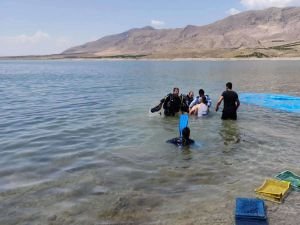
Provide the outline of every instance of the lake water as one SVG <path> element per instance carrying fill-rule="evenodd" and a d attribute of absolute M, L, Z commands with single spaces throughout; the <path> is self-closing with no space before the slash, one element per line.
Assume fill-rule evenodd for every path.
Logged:
<path fill-rule="evenodd" d="M 300 175 L 300 143 L 299 138 L 300 114 L 274 110 L 242 103 L 238 113 L 238 120 L 221 122 L 221 113 L 212 111 L 208 117 L 199 119 L 190 117 L 189 124 L 192 139 L 196 141 L 195 145 L 188 148 L 180 149 L 164 142 L 178 135 L 178 117 L 166 118 L 157 114 L 150 114 L 148 110 L 177 85 L 185 95 L 191 89 L 197 94 L 200 87 L 213 99 L 213 108 L 227 81 L 232 81 L 234 90 L 239 93 L 250 92 L 287 94 L 300 97 L 300 61 L 107 61 L 84 60 L 80 61 L 0 61 L 0 224 L 79 224 L 132 224 L 219 224 L 234 224 L 235 197 L 255 197 L 254 189 L 260 186 L 265 180 L 288 168 Z M 282 205 L 267 202 L 270 224 L 297 225 L 300 211 L 300 193 L 291 192 Z"/>

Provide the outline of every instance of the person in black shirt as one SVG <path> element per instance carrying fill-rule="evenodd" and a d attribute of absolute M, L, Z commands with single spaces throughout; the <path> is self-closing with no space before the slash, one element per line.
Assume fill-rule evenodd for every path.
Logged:
<path fill-rule="evenodd" d="M 221 119 L 226 120 L 228 119 L 235 120 L 237 119 L 237 110 L 240 104 L 239 100 L 238 95 L 235 91 L 232 90 L 232 84 L 233 83 L 229 82 L 226 85 L 226 91 L 223 92 L 218 101 L 216 105 L 216 111 L 218 111 L 219 107 L 223 100 L 224 100 L 224 105 Z"/>

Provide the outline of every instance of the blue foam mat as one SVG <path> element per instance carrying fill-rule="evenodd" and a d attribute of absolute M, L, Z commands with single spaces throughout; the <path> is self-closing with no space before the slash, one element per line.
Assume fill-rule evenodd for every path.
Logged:
<path fill-rule="evenodd" d="M 279 110 L 288 111 L 286 112 L 300 113 L 300 97 L 280 94 L 264 93 L 241 93 L 239 96 L 241 102 L 247 103 L 248 104 L 252 104 L 268 108 Z"/>

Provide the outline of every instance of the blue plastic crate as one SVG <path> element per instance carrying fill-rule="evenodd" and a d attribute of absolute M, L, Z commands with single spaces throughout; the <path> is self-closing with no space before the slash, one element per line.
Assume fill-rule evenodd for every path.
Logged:
<path fill-rule="evenodd" d="M 266 217 L 265 206 L 264 201 L 260 199 L 246 198 L 237 198 L 236 201 L 236 206 L 235 215 L 236 219 L 251 219 L 262 220 L 266 220 L 267 216 Z"/>
<path fill-rule="evenodd" d="M 267 219 L 261 220 L 263 219 L 236 219 L 235 224 L 236 225 L 268 225 L 268 223 Z"/>

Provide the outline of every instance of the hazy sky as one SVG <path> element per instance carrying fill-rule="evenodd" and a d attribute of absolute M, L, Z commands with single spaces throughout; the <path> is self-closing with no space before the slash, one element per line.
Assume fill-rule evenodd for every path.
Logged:
<path fill-rule="evenodd" d="M 118 33 L 125 31 L 132 28 L 144 27 L 149 25 L 159 29 L 166 28 L 181 28 L 187 25 L 205 25 L 230 15 L 251 9 L 262 9 L 270 7 L 300 6 L 300 0 L 151 0 L 147 1 L 143 0 L 33 0 L 0 0 L 0 56 L 11 55 L 46 54 L 59 53 L 72 46 L 95 40 L 107 35 Z"/>

